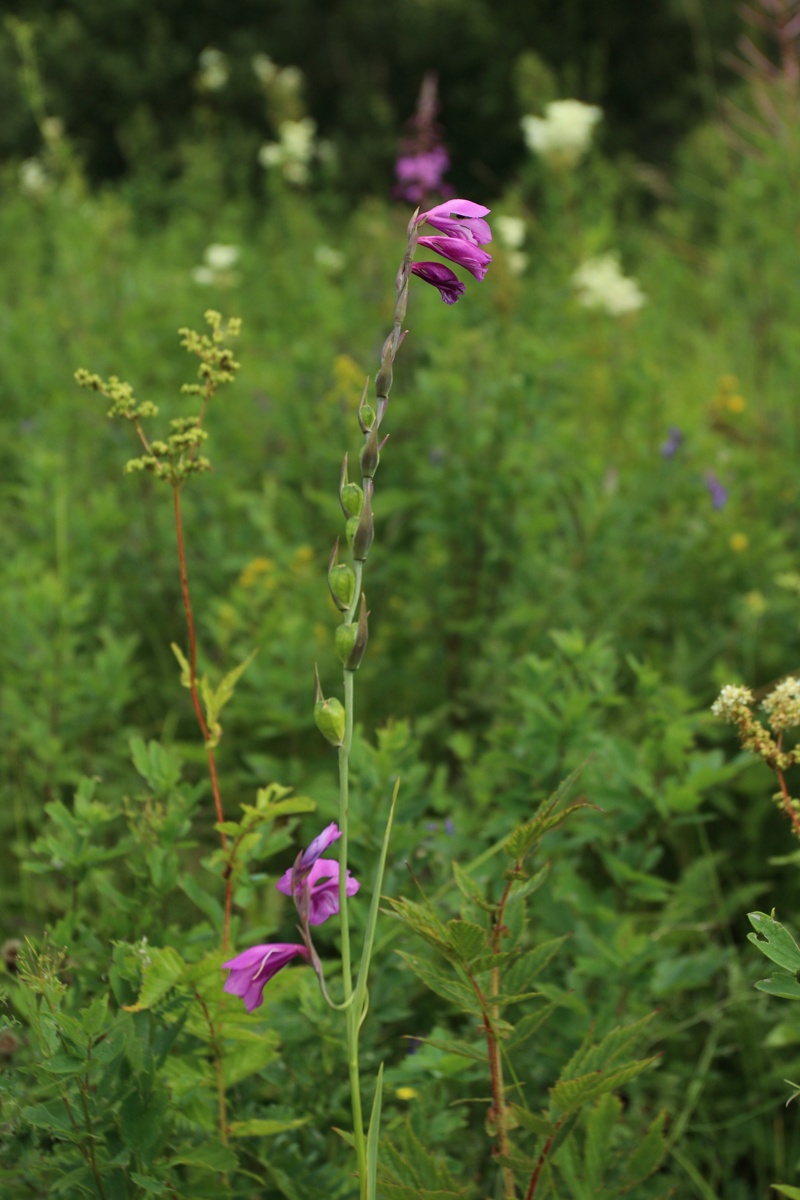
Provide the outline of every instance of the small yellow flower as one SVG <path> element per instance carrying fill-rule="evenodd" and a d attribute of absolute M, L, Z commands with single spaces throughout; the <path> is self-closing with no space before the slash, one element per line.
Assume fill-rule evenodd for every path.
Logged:
<path fill-rule="evenodd" d="M 314 550 L 310 545 L 304 544 L 296 548 L 291 561 L 290 568 L 293 574 L 304 574 L 309 565 L 313 562 L 314 556 Z"/>
<path fill-rule="evenodd" d="M 739 381 L 735 375 L 731 374 L 724 374 L 719 378 L 718 385 L 720 390 L 726 392 L 733 392 L 738 387 Z"/>
<path fill-rule="evenodd" d="M 398 1099 L 406 1101 L 409 1101 L 418 1097 L 418 1092 L 414 1088 L 407 1086 L 402 1086 L 397 1088 L 395 1093 Z"/>
<path fill-rule="evenodd" d="M 366 378 L 366 374 L 354 359 L 346 354 L 336 356 L 332 365 L 332 375 L 333 385 L 326 395 L 326 399 L 330 405 L 340 405 L 348 409 L 356 410 L 359 402 Z"/>
<path fill-rule="evenodd" d="M 239 578 L 239 584 L 244 588 L 248 588 L 252 587 L 260 576 L 268 573 L 272 570 L 274 565 L 272 560 L 264 556 L 253 559 L 245 566 Z"/>
<path fill-rule="evenodd" d="M 726 406 L 729 411 L 737 414 L 743 412 L 746 408 L 746 401 L 743 396 L 738 393 L 734 393 L 727 396 L 726 401 Z"/>
<path fill-rule="evenodd" d="M 733 551 L 737 553 L 740 553 L 746 550 L 749 544 L 749 539 L 747 535 L 741 532 L 735 532 L 730 539 L 730 546 Z"/>

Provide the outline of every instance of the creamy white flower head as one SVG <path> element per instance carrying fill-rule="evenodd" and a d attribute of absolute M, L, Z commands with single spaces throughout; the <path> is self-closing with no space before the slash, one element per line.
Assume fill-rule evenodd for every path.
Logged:
<path fill-rule="evenodd" d="M 762 703 L 763 708 L 769 716 L 769 723 L 774 732 L 800 726 L 800 680 L 789 676 L 778 684 Z"/>
<path fill-rule="evenodd" d="M 283 160 L 283 152 L 282 148 L 278 143 L 272 142 L 264 142 L 260 148 L 258 154 L 258 161 L 260 165 L 268 169 L 282 164 Z"/>
<path fill-rule="evenodd" d="M 525 252 L 518 250 L 510 250 L 507 255 L 507 261 L 511 274 L 515 276 L 521 276 L 525 271 L 528 265 L 529 257 Z"/>
<path fill-rule="evenodd" d="M 331 275 L 336 275 L 341 273 L 345 266 L 345 255 L 340 251 L 326 245 L 318 245 L 314 251 L 314 259 L 316 263 L 322 270 Z"/>
<path fill-rule="evenodd" d="M 202 286 L 210 286 L 216 281 L 216 274 L 211 267 L 205 266 L 198 266 L 192 269 L 192 278 L 194 282 Z"/>
<path fill-rule="evenodd" d="M 266 168 L 280 167 L 286 180 L 299 186 L 307 183 L 310 177 L 308 165 L 316 151 L 315 143 L 316 123 L 312 117 L 304 117 L 297 120 L 286 120 L 280 123 L 278 130 L 280 142 L 263 143 L 258 155 L 258 162 Z"/>
<path fill-rule="evenodd" d="M 275 79 L 278 73 L 279 68 L 267 54 L 263 53 L 258 53 L 252 56 L 251 62 L 252 68 L 258 80 L 263 86 L 268 87 Z"/>
<path fill-rule="evenodd" d="M 25 160 L 20 164 L 18 173 L 20 189 L 24 194 L 32 196 L 40 196 L 46 193 L 50 185 L 50 179 L 40 159 L 33 157 Z"/>
<path fill-rule="evenodd" d="M 237 245 L 215 244 L 208 245 L 204 253 L 204 262 L 213 271 L 225 271 L 231 269 L 237 262 L 239 258 L 239 249 Z"/>
<path fill-rule="evenodd" d="M 719 696 L 710 709 L 714 715 L 729 722 L 735 721 L 738 717 L 748 715 L 750 706 L 754 700 L 753 694 L 749 688 L 735 685 L 727 685 L 722 688 Z"/>
<path fill-rule="evenodd" d="M 543 157 L 554 168 L 569 168 L 575 165 L 585 153 L 589 145 L 594 127 L 602 116 L 602 110 L 597 106 L 585 104 L 576 100 L 553 101 L 545 106 L 545 118 L 526 115 L 521 120 L 524 138 L 529 149 Z"/>
<path fill-rule="evenodd" d="M 279 89 L 287 96 L 294 96 L 300 91 L 303 81 L 303 75 L 301 70 L 295 66 L 288 66 L 279 70 L 275 79 L 275 82 Z"/>
<path fill-rule="evenodd" d="M 495 216 L 493 223 L 495 232 L 500 243 L 507 248 L 513 250 L 519 250 L 525 241 L 526 229 L 526 224 L 523 218 L 507 215 Z"/>
<path fill-rule="evenodd" d="M 615 317 L 639 310 L 645 302 L 646 298 L 635 281 L 622 274 L 617 254 L 610 253 L 586 260 L 573 274 L 572 282 L 578 293 L 578 302 L 585 307 L 602 309 Z"/>
<path fill-rule="evenodd" d="M 215 47 L 208 47 L 200 53 L 198 61 L 200 67 L 198 81 L 201 88 L 208 91 L 218 91 L 224 88 L 228 81 L 230 72 L 226 55 Z"/>

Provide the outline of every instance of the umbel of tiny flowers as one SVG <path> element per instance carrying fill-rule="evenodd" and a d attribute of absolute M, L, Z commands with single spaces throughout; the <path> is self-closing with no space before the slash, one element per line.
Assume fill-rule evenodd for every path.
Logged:
<path fill-rule="evenodd" d="M 622 316 L 640 309 L 646 299 L 635 280 L 627 277 L 621 272 L 618 256 L 613 252 L 585 260 L 572 275 L 572 282 L 577 291 L 578 303 L 584 307 L 604 310 L 612 316 Z"/>
<path fill-rule="evenodd" d="M 588 148 L 594 127 L 603 115 L 599 107 L 571 99 L 550 102 L 546 105 L 544 118 L 527 115 L 521 118 L 523 135 L 529 149 L 538 154 L 555 170 L 569 170 L 577 164 Z"/>

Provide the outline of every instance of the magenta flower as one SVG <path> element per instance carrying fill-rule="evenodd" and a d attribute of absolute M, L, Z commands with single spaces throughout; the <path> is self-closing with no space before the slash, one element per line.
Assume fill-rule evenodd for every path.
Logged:
<path fill-rule="evenodd" d="M 310 844 L 301 856 L 297 864 L 297 871 L 305 871 L 312 866 L 332 843 L 341 837 L 341 833 L 336 823 L 332 821 Z"/>
<path fill-rule="evenodd" d="M 460 281 L 452 270 L 442 264 L 431 262 L 412 263 L 411 272 L 439 289 L 443 301 L 448 304 L 456 303 L 465 290 L 465 284 Z"/>
<path fill-rule="evenodd" d="M 478 246 L 491 242 L 492 236 L 488 223 L 483 219 L 491 210 L 486 207 L 464 199 L 455 199 L 444 202 L 419 215 L 417 219 L 418 226 L 425 222 L 449 236 L 472 242 Z"/>
<path fill-rule="evenodd" d="M 224 985 L 224 991 L 243 999 L 247 1011 L 251 1013 L 263 1004 L 263 988 L 271 978 L 296 956 L 300 956 L 308 962 L 310 957 L 308 950 L 301 944 L 274 943 L 254 946 L 222 965 L 230 974 Z"/>
<path fill-rule="evenodd" d="M 425 197 L 426 193 L 440 191 L 442 187 L 442 178 L 450 164 L 448 155 L 443 146 L 435 146 L 427 151 L 401 155 L 397 160 L 395 166 L 395 173 L 399 183 L 396 194 L 411 202 L 419 202 Z"/>
<path fill-rule="evenodd" d="M 491 256 L 472 241 L 456 237 L 432 236 L 427 236 L 418 238 L 418 244 L 434 251 L 447 258 L 471 272 L 478 280 L 482 280 L 485 276 L 488 265 L 492 260 Z"/>
<path fill-rule="evenodd" d="M 309 870 L 301 875 L 293 868 L 288 869 L 276 884 L 277 889 L 287 896 L 293 896 L 300 915 L 307 896 L 308 921 L 312 925 L 320 925 L 330 917 L 339 912 L 339 891 L 340 865 L 338 861 L 325 859 L 318 859 Z M 360 888 L 360 883 L 353 877 L 348 868 L 346 880 L 346 893 L 348 897 L 354 896 Z"/>

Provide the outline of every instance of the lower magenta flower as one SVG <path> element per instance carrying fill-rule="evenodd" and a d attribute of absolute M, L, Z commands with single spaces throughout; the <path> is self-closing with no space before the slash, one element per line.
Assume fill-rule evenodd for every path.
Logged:
<path fill-rule="evenodd" d="M 454 304 L 465 291 L 465 284 L 460 281 L 452 270 L 442 264 L 431 262 L 412 263 L 411 272 L 421 278 L 426 282 L 438 288 L 443 301 L 447 304 Z"/>
<path fill-rule="evenodd" d="M 340 866 L 338 861 L 319 858 L 307 872 L 298 872 L 296 868 L 288 869 L 276 884 L 277 889 L 287 896 L 292 896 L 302 920 L 306 915 L 310 925 L 319 925 L 340 911 L 339 892 Z M 347 870 L 346 893 L 350 898 L 358 892 L 360 884 Z"/>
<path fill-rule="evenodd" d="M 263 1004 L 263 988 L 269 980 L 295 957 L 299 955 L 307 962 L 311 959 L 308 951 L 304 945 L 281 943 L 257 945 L 221 965 L 231 973 L 224 985 L 224 991 L 242 998 L 248 1012 L 252 1012 Z"/>

